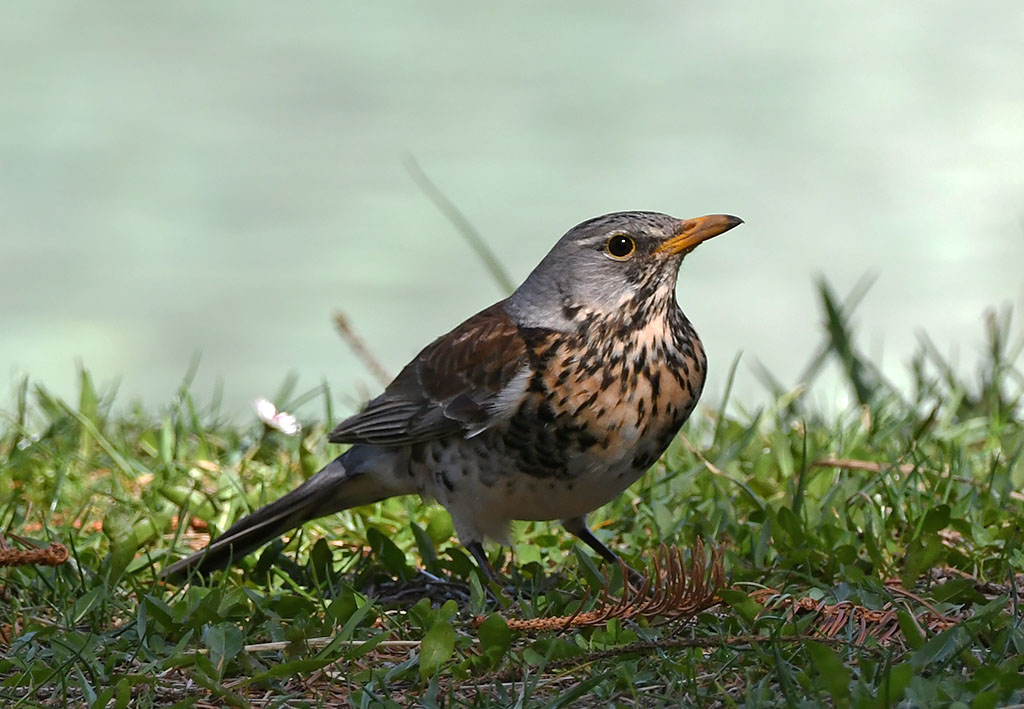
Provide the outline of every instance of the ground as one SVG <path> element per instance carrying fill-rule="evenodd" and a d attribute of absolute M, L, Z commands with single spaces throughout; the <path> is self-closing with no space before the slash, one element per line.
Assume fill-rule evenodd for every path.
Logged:
<path fill-rule="evenodd" d="M 11 562 L 22 552 L 61 542 L 70 557 L 59 565 L 23 564 L 0 571 L 0 702 L 5 706 L 407 706 L 954 706 L 990 707 L 1024 703 L 1024 617 L 1018 603 L 1024 570 L 1024 431 L 1020 375 L 1007 316 L 989 318 L 990 356 L 976 375 L 962 377 L 924 342 L 908 392 L 892 387 L 857 349 L 844 310 L 822 285 L 828 327 L 822 354 L 807 370 L 811 393 L 822 362 L 836 362 L 853 402 L 846 411 L 821 412 L 805 387 L 787 391 L 765 374 L 768 403 L 753 409 L 706 400 L 665 455 L 638 484 L 591 517 L 598 535 L 637 569 L 649 569 L 663 544 L 681 554 L 687 566 L 668 575 L 676 597 L 643 609 L 621 602 L 621 572 L 606 568 L 554 525 L 521 524 L 511 554 L 489 549 L 508 580 L 506 589 L 485 589 L 443 510 L 407 497 L 321 519 L 202 584 L 172 585 L 154 579 L 159 568 L 251 509 L 293 487 L 341 449 L 324 443 L 333 418 L 328 392 L 310 392 L 326 405 L 293 437 L 259 423 L 234 425 L 192 399 L 186 382 L 176 400 L 159 411 L 124 406 L 98 390 L 83 371 L 79 402 L 62 402 L 27 380 L 0 423 L 0 525 Z M 683 608 L 698 597 L 693 582 L 711 583 L 714 599 Z M 724 573 L 718 584 L 707 569 L 719 549 Z M 274 403 L 287 410 L 300 398 L 285 390 Z M 523 625 L 519 619 L 560 618 Z"/>

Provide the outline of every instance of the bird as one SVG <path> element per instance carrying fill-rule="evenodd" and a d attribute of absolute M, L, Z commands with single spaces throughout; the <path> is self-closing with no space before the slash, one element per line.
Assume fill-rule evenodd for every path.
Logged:
<path fill-rule="evenodd" d="M 498 580 L 482 545 L 486 539 L 509 545 L 509 526 L 513 520 L 556 521 L 607 562 L 617 563 L 620 557 L 591 532 L 585 516 L 620 495 L 656 462 L 694 410 L 704 385 L 708 361 L 700 338 L 676 301 L 677 276 L 683 259 L 700 244 L 743 223 L 739 217 L 717 214 L 682 220 L 656 211 L 614 212 L 582 222 L 564 234 L 515 291 L 428 344 L 375 399 L 331 430 L 328 441 L 351 446 L 295 489 L 238 521 L 200 550 L 168 566 L 161 574 L 165 579 L 204 574 L 226 567 L 273 539 L 311 520 L 399 495 L 418 494 L 447 508 L 458 538 L 490 580 Z"/>

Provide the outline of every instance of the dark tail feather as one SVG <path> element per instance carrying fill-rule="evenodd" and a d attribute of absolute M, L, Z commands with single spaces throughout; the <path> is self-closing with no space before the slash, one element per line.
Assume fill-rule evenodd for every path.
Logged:
<path fill-rule="evenodd" d="M 180 579 L 191 574 L 203 575 L 226 566 L 286 532 L 299 526 L 304 522 L 352 507 L 377 501 L 393 494 L 374 484 L 373 475 L 346 472 L 345 453 L 294 490 L 240 520 L 222 534 L 211 541 L 207 547 L 165 568 L 160 577 L 167 579 Z"/>

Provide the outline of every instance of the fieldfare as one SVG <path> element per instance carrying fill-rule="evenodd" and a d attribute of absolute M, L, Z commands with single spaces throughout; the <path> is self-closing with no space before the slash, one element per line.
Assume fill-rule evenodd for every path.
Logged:
<path fill-rule="evenodd" d="M 699 244 L 742 223 L 736 216 L 715 215 L 683 220 L 652 212 L 622 212 L 590 219 L 567 232 L 512 295 L 475 315 L 422 350 L 380 395 L 331 431 L 330 442 L 353 445 L 296 489 L 240 520 L 203 549 L 165 569 L 165 577 L 219 569 L 305 521 L 411 492 L 438 501 L 450 512 L 457 535 L 491 579 L 495 577 L 481 544 L 486 537 L 506 544 L 511 520 L 556 520 L 606 560 L 617 561 L 617 555 L 594 536 L 586 524 L 586 514 L 622 493 L 658 459 L 695 407 L 705 382 L 706 356 L 698 335 L 675 301 L 676 279 L 682 259 Z"/>

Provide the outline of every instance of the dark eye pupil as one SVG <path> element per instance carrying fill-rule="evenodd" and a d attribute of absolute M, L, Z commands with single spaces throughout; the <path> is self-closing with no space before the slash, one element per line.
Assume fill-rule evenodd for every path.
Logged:
<path fill-rule="evenodd" d="M 607 247 L 610 254 L 617 257 L 624 257 L 630 254 L 634 249 L 634 243 L 632 239 L 628 237 L 619 235 L 611 238 Z"/>

